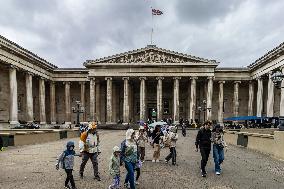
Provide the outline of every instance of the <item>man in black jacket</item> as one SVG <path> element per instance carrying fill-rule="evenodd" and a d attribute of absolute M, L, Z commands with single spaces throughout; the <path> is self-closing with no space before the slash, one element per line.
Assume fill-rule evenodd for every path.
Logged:
<path fill-rule="evenodd" d="M 195 144 L 196 146 L 196 150 L 198 153 L 198 147 L 199 147 L 202 158 L 201 163 L 201 167 L 202 177 L 206 177 L 206 171 L 205 169 L 208 159 L 211 149 L 211 133 L 210 126 L 211 128 L 211 123 L 210 121 L 206 121 L 204 124 L 204 127 L 199 130 L 197 135 Z"/>

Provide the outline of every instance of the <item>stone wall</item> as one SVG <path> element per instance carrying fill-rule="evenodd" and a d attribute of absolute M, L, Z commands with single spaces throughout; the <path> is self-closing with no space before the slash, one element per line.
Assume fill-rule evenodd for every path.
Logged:
<path fill-rule="evenodd" d="M 4 68 L 6 67 L 0 65 L 0 101 L 0 124 L 1 122 L 5 122 L 7 123 L 9 119 L 9 104 L 10 106 L 9 95 L 10 91 L 9 86 L 9 72 L 8 68 Z"/>

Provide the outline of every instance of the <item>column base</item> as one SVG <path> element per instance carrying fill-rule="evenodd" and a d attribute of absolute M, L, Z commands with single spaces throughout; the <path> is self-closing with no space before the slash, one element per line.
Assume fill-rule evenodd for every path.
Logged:
<path fill-rule="evenodd" d="M 109 125 L 117 124 L 114 122 L 106 122 L 106 124 L 111 124 Z"/>
<path fill-rule="evenodd" d="M 9 121 L 10 125 L 16 125 L 20 123 L 17 121 L 10 121 L 10 123 Z"/>
<path fill-rule="evenodd" d="M 130 123 L 122 123 L 122 125 L 128 125 Z"/>
<path fill-rule="evenodd" d="M 65 122 L 65 125 L 71 125 L 73 123 L 69 122 Z"/>
<path fill-rule="evenodd" d="M 46 125 L 46 122 L 40 122 L 41 125 Z"/>
<path fill-rule="evenodd" d="M 55 122 L 51 122 L 52 125 L 55 125 L 57 123 Z"/>

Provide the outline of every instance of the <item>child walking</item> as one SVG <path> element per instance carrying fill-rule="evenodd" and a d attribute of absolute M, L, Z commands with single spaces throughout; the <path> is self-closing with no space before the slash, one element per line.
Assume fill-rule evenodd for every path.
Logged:
<path fill-rule="evenodd" d="M 74 156 L 76 155 L 74 149 L 75 146 L 73 141 L 69 141 L 66 146 L 66 150 L 61 153 L 57 160 L 56 168 L 58 171 L 59 167 L 59 164 L 61 164 L 61 168 L 65 170 L 67 176 L 65 182 L 65 188 L 70 189 L 75 189 L 76 189 L 74 180 L 72 172 L 73 171 L 74 163 Z M 71 185 L 71 188 L 70 188 L 69 183 L 70 181 Z"/>
<path fill-rule="evenodd" d="M 120 153 L 121 151 L 119 147 L 117 146 L 116 145 L 113 149 L 113 153 L 110 160 L 109 166 L 109 170 L 110 174 L 113 178 L 113 182 L 109 187 L 109 189 L 116 189 L 120 188 Z"/>

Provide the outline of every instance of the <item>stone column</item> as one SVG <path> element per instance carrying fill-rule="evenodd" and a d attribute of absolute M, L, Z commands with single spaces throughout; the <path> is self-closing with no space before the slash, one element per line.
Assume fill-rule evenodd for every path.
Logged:
<path fill-rule="evenodd" d="M 90 110 L 89 121 L 95 121 L 95 78 L 90 77 L 89 79 L 90 81 Z"/>
<path fill-rule="evenodd" d="M 33 117 L 33 93 L 32 80 L 33 75 L 30 73 L 26 73 L 26 80 L 25 78 L 26 84 L 26 121 L 29 123 L 33 122 L 34 118 Z"/>
<path fill-rule="evenodd" d="M 122 79 L 124 83 L 124 91 L 123 106 L 123 122 L 124 124 L 128 124 L 129 122 L 129 77 L 123 77 Z"/>
<path fill-rule="evenodd" d="M 223 118 L 224 113 L 223 109 L 224 109 L 223 105 L 224 101 L 224 97 L 223 86 L 225 82 L 226 81 L 220 81 L 218 82 L 219 84 L 219 98 L 218 103 L 219 101 L 218 114 L 218 121 L 222 126 L 223 124 L 223 120 L 224 116 Z"/>
<path fill-rule="evenodd" d="M 179 80 L 182 78 L 180 77 L 176 77 L 172 78 L 174 79 L 174 113 L 173 111 L 174 115 L 174 122 L 179 122 Z"/>
<path fill-rule="evenodd" d="M 257 116 L 260 117 L 262 116 L 263 104 L 263 79 L 261 78 L 259 78 L 257 79 L 258 83 L 257 98 Z"/>
<path fill-rule="evenodd" d="M 248 109 L 248 116 L 253 116 L 253 109 L 254 93 L 254 85 L 253 81 L 249 81 L 249 94 Z"/>
<path fill-rule="evenodd" d="M 9 69 L 9 78 L 10 96 L 10 103 L 9 120 L 10 124 L 18 124 L 18 101 L 17 86 L 16 67 L 12 66 Z"/>
<path fill-rule="evenodd" d="M 267 117 L 273 117 L 274 115 L 274 84 L 271 78 L 272 72 L 269 73 L 267 92 L 268 93 L 267 96 Z"/>
<path fill-rule="evenodd" d="M 50 116 L 51 124 L 56 124 L 56 107 L 55 92 L 55 83 L 56 82 L 52 81 L 50 83 Z"/>
<path fill-rule="evenodd" d="M 213 78 L 215 77 L 210 76 L 212 77 L 208 77 L 207 93 L 207 104 L 206 102 L 207 108 L 207 120 L 212 120 L 212 104 L 213 88 Z"/>
<path fill-rule="evenodd" d="M 70 91 L 70 82 L 68 81 L 63 83 L 64 85 L 65 83 L 65 123 L 66 125 L 71 124 L 71 106 Z"/>
<path fill-rule="evenodd" d="M 46 124 L 46 115 L 45 100 L 45 82 L 44 78 L 40 78 L 39 81 L 39 103 L 40 109 L 39 107 L 40 113 L 39 111 L 40 115 L 40 124 Z"/>
<path fill-rule="evenodd" d="M 195 77 L 191 77 L 190 80 L 191 80 L 190 91 L 190 96 L 189 111 L 189 116 L 188 120 L 191 121 L 192 119 L 193 123 L 195 123 L 195 119 L 196 103 L 196 80 L 199 78 Z"/>
<path fill-rule="evenodd" d="M 86 110 L 85 107 L 86 103 L 85 102 L 85 82 L 83 81 L 78 83 L 80 83 L 80 90 L 81 88 L 80 93 L 81 91 L 80 95 L 80 99 L 81 105 L 84 109 L 85 110 Z M 82 122 L 86 122 L 86 111 L 84 111 L 84 113 L 82 115 Z"/>
<path fill-rule="evenodd" d="M 242 83 L 239 81 L 234 81 L 234 101 L 233 99 L 234 104 L 233 111 L 233 115 L 236 117 L 238 117 L 239 113 L 239 83 Z"/>
<path fill-rule="evenodd" d="M 107 124 L 111 124 L 113 123 L 113 119 L 112 104 L 112 77 L 108 77 L 104 78 L 107 80 L 107 90 L 106 88 L 107 92 L 106 90 L 107 94 L 107 99 L 106 97 L 107 101 L 106 103 L 107 109 L 106 108 L 107 113 L 106 111 L 107 115 L 107 119 L 106 122 Z"/>
<path fill-rule="evenodd" d="M 142 121 L 146 121 L 146 115 L 145 117 L 146 111 L 146 103 L 145 105 L 146 101 L 145 103 L 146 99 L 146 87 L 145 83 L 146 77 L 142 77 L 138 78 L 140 79 L 140 120 Z"/>
<path fill-rule="evenodd" d="M 281 88 L 280 103 L 280 116 L 284 116 L 284 78 L 281 83 Z M 281 68 L 282 73 L 284 73 L 284 67 Z"/>
<path fill-rule="evenodd" d="M 99 122 L 97 123 L 101 123 L 101 108 L 100 106 L 101 102 L 100 98 L 101 100 L 100 89 L 100 83 L 96 82 L 96 90 L 95 88 L 96 98 L 95 96 L 96 100 L 96 109 L 95 107 L 96 111 L 96 120 Z"/>
<path fill-rule="evenodd" d="M 163 113 L 162 94 L 162 80 L 165 78 L 161 77 L 157 77 L 156 79 L 158 80 L 157 85 L 157 121 L 161 121 Z"/>

